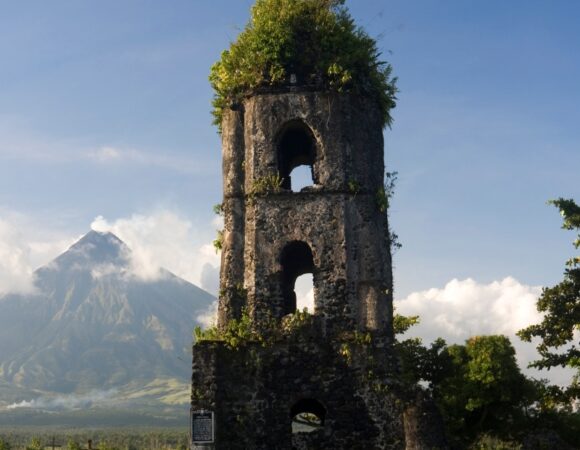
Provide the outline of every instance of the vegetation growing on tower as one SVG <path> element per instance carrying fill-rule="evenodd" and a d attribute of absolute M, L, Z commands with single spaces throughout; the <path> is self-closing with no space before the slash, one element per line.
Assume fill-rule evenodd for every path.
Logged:
<path fill-rule="evenodd" d="M 355 23 L 344 4 L 344 0 L 257 0 L 251 11 L 250 21 L 229 49 L 223 52 L 219 61 L 212 66 L 209 79 L 214 90 L 213 109 L 214 122 L 220 129 L 224 109 L 237 102 L 245 95 L 262 87 L 287 85 L 293 82 L 298 84 L 317 85 L 332 91 L 357 93 L 377 100 L 381 109 L 385 126 L 390 125 L 392 120 L 390 110 L 396 106 L 396 78 L 391 77 L 392 67 L 386 62 L 380 60 L 381 54 L 374 39 Z"/>

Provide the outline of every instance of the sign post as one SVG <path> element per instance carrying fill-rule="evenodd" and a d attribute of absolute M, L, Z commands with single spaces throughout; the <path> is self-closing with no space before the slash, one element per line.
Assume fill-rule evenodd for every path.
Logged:
<path fill-rule="evenodd" d="M 190 429 L 191 443 L 193 447 L 213 444 L 215 437 L 215 429 L 214 412 L 206 410 L 191 410 L 190 417 Z"/>

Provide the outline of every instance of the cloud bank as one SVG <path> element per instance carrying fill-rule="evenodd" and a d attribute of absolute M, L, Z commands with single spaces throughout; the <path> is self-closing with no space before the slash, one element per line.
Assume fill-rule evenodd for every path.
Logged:
<path fill-rule="evenodd" d="M 91 228 L 97 231 L 109 231 L 115 234 L 131 248 L 130 275 L 145 281 L 154 281 L 166 275 L 160 268 L 165 268 L 176 275 L 201 287 L 215 295 L 219 285 L 219 269 L 220 257 L 215 251 L 211 243 L 215 236 L 215 228 L 221 225 L 215 220 L 206 226 L 196 227 L 188 220 L 176 212 L 164 208 L 148 214 L 135 214 L 110 221 L 100 215 L 92 222 Z M 11 294 L 31 294 L 35 290 L 33 272 L 65 251 L 82 236 L 63 231 L 48 230 L 31 221 L 27 216 L 13 212 L 0 211 L 0 295 Z M 118 267 L 103 265 L 95 268 L 92 275 L 97 277 L 109 274 Z"/>
<path fill-rule="evenodd" d="M 542 316 L 536 309 L 536 301 L 541 293 L 541 286 L 528 286 L 511 277 L 507 277 L 502 280 L 484 284 L 478 282 L 470 278 L 463 280 L 452 279 L 442 288 L 435 288 L 410 294 L 405 298 L 395 302 L 397 312 L 404 315 L 420 315 L 421 323 L 409 330 L 406 336 L 420 337 L 428 344 L 438 337 L 442 337 L 449 343 L 463 343 L 467 338 L 478 335 L 502 334 L 509 337 L 516 350 L 518 362 L 524 372 L 537 378 L 549 378 L 555 382 L 563 384 L 569 382 L 570 372 L 562 369 L 553 370 L 549 372 L 527 369 L 527 365 L 538 357 L 534 344 L 522 342 L 514 333 L 531 324 L 541 322 Z"/>
<path fill-rule="evenodd" d="M 160 210 L 149 215 L 135 214 L 127 218 L 122 218 L 110 221 L 99 215 L 92 223 L 91 228 L 96 231 L 105 232 L 111 232 L 124 241 L 131 250 L 130 266 L 131 274 L 139 279 L 146 281 L 153 281 L 164 276 L 160 268 L 165 268 L 176 275 L 201 287 L 213 294 L 217 293 L 220 257 L 215 251 L 211 243 L 213 236 L 213 228 L 209 226 L 201 230 L 194 227 L 192 223 L 175 212 L 167 210 Z"/>
<path fill-rule="evenodd" d="M 17 228 L 0 218 L 0 295 L 10 293 L 17 293 L 26 294 L 34 292 L 33 274 L 33 270 L 30 264 L 30 248 L 26 244 L 22 235 Z"/>
<path fill-rule="evenodd" d="M 87 409 L 96 404 L 106 402 L 114 398 L 117 390 L 108 390 L 106 391 L 92 391 L 86 394 L 80 395 L 71 394 L 52 397 L 39 397 L 30 401 L 24 400 L 20 402 L 16 402 L 7 406 L 7 410 L 21 409 L 25 408 L 55 411 L 83 409 Z"/>
<path fill-rule="evenodd" d="M 34 279 L 34 270 L 47 263 L 73 243 L 75 239 L 38 231 L 32 226 L 24 216 L 13 212 L 1 211 L 0 216 L 0 295 L 13 294 L 30 294 L 35 292 Z"/>
<path fill-rule="evenodd" d="M 204 328 L 209 328 L 215 326 L 217 323 L 218 301 L 216 300 L 209 305 L 208 308 L 196 317 L 197 322 Z"/>
<path fill-rule="evenodd" d="M 541 292 L 541 287 L 523 285 L 510 276 L 500 281 L 495 281 L 489 284 L 481 284 L 470 278 L 463 280 L 453 279 L 440 289 L 436 288 L 413 293 L 395 303 L 400 314 L 409 315 L 419 314 L 423 319 L 423 323 L 416 328 L 422 328 L 422 335 L 430 340 L 442 335 L 454 342 L 461 342 L 469 336 L 494 333 L 512 335 L 520 329 L 542 319 L 535 307 L 535 302 Z"/>

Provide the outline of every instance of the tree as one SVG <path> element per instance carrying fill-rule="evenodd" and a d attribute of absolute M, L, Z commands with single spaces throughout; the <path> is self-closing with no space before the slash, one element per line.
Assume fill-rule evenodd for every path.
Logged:
<path fill-rule="evenodd" d="M 42 445 L 40 439 L 35 437 L 34 439 L 33 437 L 30 443 L 26 448 L 26 450 L 43 450 L 44 447 Z"/>
<path fill-rule="evenodd" d="M 563 408 L 563 394 L 560 388 L 549 384 L 547 380 L 535 380 L 526 378 L 520 371 L 515 358 L 515 350 L 508 338 L 504 336 L 478 336 L 468 339 L 464 345 L 448 345 L 440 337 L 428 347 L 423 345 L 420 338 L 400 339 L 400 335 L 419 322 L 418 316 L 407 317 L 394 314 L 395 347 L 401 364 L 401 374 L 403 385 L 413 391 L 417 386 L 426 387 L 442 414 L 448 439 L 457 448 L 481 449 L 486 448 L 513 450 L 520 448 L 523 440 L 534 436 L 540 440 L 544 437 L 557 435 L 568 442 L 574 442 L 580 431 L 580 412 L 574 412 L 570 406 Z"/>
<path fill-rule="evenodd" d="M 81 450 L 82 448 L 79 444 L 72 439 L 69 438 L 67 442 L 67 450 Z"/>
<path fill-rule="evenodd" d="M 11 450 L 12 448 L 10 444 L 6 441 L 4 441 L 1 437 L 0 439 L 0 450 Z"/>
<path fill-rule="evenodd" d="M 558 284 L 552 287 L 544 288 L 537 304 L 538 311 L 545 314 L 541 323 L 530 326 L 518 332 L 519 337 L 528 342 L 535 338 L 541 339 L 537 349 L 541 358 L 530 365 L 534 368 L 547 369 L 558 366 L 571 368 L 576 370 L 576 374 L 565 395 L 569 399 L 580 398 L 580 349 L 575 342 L 576 334 L 580 329 L 580 256 L 570 258 L 566 263 L 563 280 Z M 558 208 L 563 218 L 562 228 L 568 230 L 575 230 L 578 234 L 573 244 L 576 249 L 580 248 L 580 207 L 571 199 L 560 198 L 549 202 Z"/>
<path fill-rule="evenodd" d="M 515 358 L 515 350 L 507 337 L 499 335 L 473 337 L 467 340 L 465 345 L 452 345 L 447 348 L 447 353 L 451 360 L 451 365 L 443 378 L 434 387 L 434 396 L 441 410 L 448 428 L 449 436 L 468 443 L 482 433 L 490 433 L 500 437 L 513 438 L 515 431 L 523 428 L 525 419 L 524 415 L 525 407 L 533 402 L 533 386 L 520 371 Z"/>
<path fill-rule="evenodd" d="M 447 352 L 447 345 L 444 339 L 438 338 L 428 347 L 424 346 L 421 338 L 410 338 L 403 340 L 396 338 L 395 343 L 395 352 L 397 353 L 401 367 L 401 379 L 409 386 L 414 386 L 421 382 L 426 384 L 431 389 L 437 384 L 446 376 L 450 362 Z M 402 335 L 410 328 L 420 322 L 419 316 L 405 316 L 398 314 L 394 314 L 393 323 L 393 329 L 395 336 Z"/>
<path fill-rule="evenodd" d="M 98 450 L 118 450 L 117 447 L 111 445 L 106 442 L 101 442 L 98 447 Z"/>

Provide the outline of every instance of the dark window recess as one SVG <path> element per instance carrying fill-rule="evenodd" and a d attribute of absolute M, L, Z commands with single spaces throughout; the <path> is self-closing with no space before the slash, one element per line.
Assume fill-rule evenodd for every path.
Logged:
<path fill-rule="evenodd" d="M 302 121 L 293 121 L 285 125 L 278 141 L 278 168 L 280 176 L 282 179 L 282 188 L 292 190 L 292 184 L 291 174 L 293 170 L 300 166 L 308 166 L 310 177 L 310 184 L 301 180 L 303 186 L 315 184 L 316 180 L 314 175 L 313 166 L 315 161 L 316 153 L 315 139 L 310 129 Z"/>

